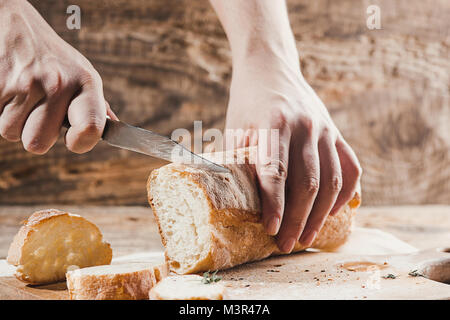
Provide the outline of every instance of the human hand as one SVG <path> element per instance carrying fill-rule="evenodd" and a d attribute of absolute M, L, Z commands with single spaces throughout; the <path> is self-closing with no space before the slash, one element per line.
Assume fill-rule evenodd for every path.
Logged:
<path fill-rule="evenodd" d="M 267 232 L 272 235 L 276 235 L 279 248 L 284 252 L 291 252 L 298 238 L 303 246 L 310 246 L 316 237 L 328 215 L 337 213 L 353 196 L 362 172 L 356 155 L 344 139 L 333 122 L 325 106 L 303 77 L 295 55 L 286 59 L 260 54 L 244 62 L 234 61 L 232 81 L 226 123 L 226 129 L 244 129 L 233 146 L 231 135 L 225 137 L 227 148 L 259 145 L 256 166 L 262 204 L 263 222 Z M 279 143 L 279 151 L 267 156 L 264 148 L 260 147 L 264 141 L 269 146 Z M 279 133 L 279 138 L 272 138 L 259 129 L 276 129 Z"/>
<path fill-rule="evenodd" d="M 71 126 L 66 133 L 65 142 L 68 149 L 77 153 L 83 153 L 92 149 L 102 136 L 107 114 L 113 119 L 117 119 L 104 98 L 101 77 L 85 57 L 59 37 L 32 6 L 27 1 L 19 0 L 0 2 L 0 135 L 10 141 L 22 141 L 24 147 L 27 151 L 37 154 L 44 154 L 53 146 L 57 139 L 64 119 L 67 116 Z"/>

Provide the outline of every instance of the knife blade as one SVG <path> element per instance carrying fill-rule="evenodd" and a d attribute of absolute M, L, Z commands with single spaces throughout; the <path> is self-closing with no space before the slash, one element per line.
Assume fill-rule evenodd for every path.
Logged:
<path fill-rule="evenodd" d="M 199 155 L 192 152 L 177 142 L 167 137 L 148 130 L 132 126 L 121 121 L 115 121 L 108 118 L 103 132 L 102 139 L 112 146 L 144 154 L 171 162 L 184 164 L 220 173 L 229 173 L 230 170 L 204 158 Z M 63 125 L 68 128 L 68 121 L 66 120 Z"/>

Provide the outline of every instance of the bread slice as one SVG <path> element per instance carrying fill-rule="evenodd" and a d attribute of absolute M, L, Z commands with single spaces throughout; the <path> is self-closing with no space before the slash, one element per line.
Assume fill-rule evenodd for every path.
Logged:
<path fill-rule="evenodd" d="M 196 275 L 173 275 L 175 276 L 170 276 L 163 279 L 150 290 L 150 300 L 223 300 L 225 293 L 225 287 L 219 282 L 205 284 L 202 282 L 203 277 Z"/>
<path fill-rule="evenodd" d="M 70 299 L 75 300 L 149 300 L 149 290 L 158 282 L 168 274 L 168 267 L 166 263 L 156 263 L 144 262 L 142 263 L 129 263 L 113 265 L 98 266 L 80 269 L 67 272 L 67 285 L 69 292 Z"/>
<path fill-rule="evenodd" d="M 17 266 L 15 275 L 19 280 L 32 284 L 45 284 L 64 280 L 68 270 L 92 266 L 110 264 L 112 257 L 112 251 L 109 244 L 103 241 L 101 233 L 97 226 L 80 216 L 53 209 L 34 212 L 21 228 L 10 246 L 7 259 L 8 263 Z"/>
<path fill-rule="evenodd" d="M 261 222 L 260 198 L 258 194 L 254 162 L 251 157 L 255 155 L 256 150 L 252 148 L 211 154 L 202 155 L 217 163 L 221 163 L 230 169 L 232 173 L 216 173 L 188 166 L 173 163 L 155 170 L 151 173 L 147 185 L 149 201 L 158 224 L 163 244 L 166 249 L 165 254 L 171 270 L 179 274 L 195 273 L 205 271 L 229 268 L 243 263 L 262 259 L 279 253 L 274 237 L 267 235 Z M 312 246 L 317 249 L 332 250 L 344 243 L 351 231 L 353 216 L 361 200 L 357 193 L 354 199 L 340 212 L 333 216 L 328 217 Z M 293 252 L 306 249 L 301 244 L 297 243 Z M 235 164 L 237 159 L 244 159 L 243 164 Z"/>

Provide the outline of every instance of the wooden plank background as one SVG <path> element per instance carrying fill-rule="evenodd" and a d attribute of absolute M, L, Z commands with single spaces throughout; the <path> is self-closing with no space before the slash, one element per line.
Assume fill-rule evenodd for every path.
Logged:
<path fill-rule="evenodd" d="M 449 57 L 450 3 L 445 0 L 385 0 L 381 1 L 351 0 L 288 0 L 289 13 L 300 53 L 303 73 L 328 107 L 335 122 L 360 158 L 364 172 L 362 183 L 364 204 L 401 204 L 450 203 L 450 154 Z M 192 128 L 194 120 L 203 120 L 204 126 L 223 129 L 231 71 L 229 47 L 221 26 L 207 0 L 70 0 L 32 0 L 33 4 L 60 35 L 89 58 L 103 77 L 106 97 L 122 120 L 168 135 L 176 128 Z M 61 139 L 46 156 L 34 156 L 23 151 L 21 144 L 0 140 L 0 205 L 46 204 L 141 205 L 146 203 L 145 181 L 150 171 L 162 163 L 144 156 L 111 148 L 101 143 L 87 155 L 75 155 L 66 151 Z M 71 4 L 79 5 L 82 11 L 81 30 L 67 30 L 66 25 L 66 8 Z M 366 9 L 372 3 L 381 7 L 382 30 L 369 30 L 366 26 Z"/>

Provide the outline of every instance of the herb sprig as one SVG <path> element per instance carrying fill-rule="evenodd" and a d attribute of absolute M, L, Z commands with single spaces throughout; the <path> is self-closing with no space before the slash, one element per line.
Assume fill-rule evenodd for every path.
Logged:
<path fill-rule="evenodd" d="M 217 282 L 223 279 L 221 278 L 223 277 L 217 276 L 218 269 L 212 273 L 209 271 L 203 273 L 202 283 L 205 284 L 209 284 Z"/>
<path fill-rule="evenodd" d="M 408 273 L 409 276 L 416 277 L 422 277 L 424 276 L 420 273 L 419 273 L 417 269 L 414 270 Z"/>

